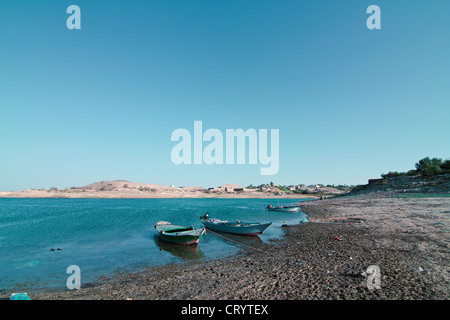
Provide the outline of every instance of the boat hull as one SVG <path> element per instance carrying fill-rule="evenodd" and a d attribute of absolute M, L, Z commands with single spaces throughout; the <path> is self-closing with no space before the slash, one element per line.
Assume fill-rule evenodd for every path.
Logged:
<path fill-rule="evenodd" d="M 215 231 L 240 235 L 255 235 L 262 234 L 273 222 L 263 223 L 212 223 L 207 221 L 203 221 L 204 226 L 208 229 Z"/>
<path fill-rule="evenodd" d="M 165 241 L 175 244 L 187 245 L 194 244 L 198 243 L 200 239 L 200 236 L 169 236 L 159 233 L 160 238 L 164 240 Z"/>
<path fill-rule="evenodd" d="M 266 208 L 270 211 L 287 212 L 296 212 L 300 209 L 297 207 L 287 207 L 289 208 L 281 207 L 283 208 L 277 207 L 274 207 L 270 208 Z"/>
<path fill-rule="evenodd" d="M 195 244 L 199 242 L 200 238 L 203 236 L 206 231 L 204 227 L 199 229 L 195 229 L 182 226 L 173 225 L 167 222 L 159 222 L 155 224 L 155 229 L 157 230 L 160 237 L 163 240 L 171 243 L 185 245 Z"/>

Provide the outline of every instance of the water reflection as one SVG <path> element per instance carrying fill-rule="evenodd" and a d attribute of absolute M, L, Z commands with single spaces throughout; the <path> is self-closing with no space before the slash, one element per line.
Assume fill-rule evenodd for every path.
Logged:
<path fill-rule="evenodd" d="M 168 252 L 174 256 L 182 259 L 186 261 L 193 260 L 200 260 L 204 258 L 204 253 L 200 249 L 199 244 L 183 245 L 173 244 L 165 241 L 161 239 L 158 235 L 154 235 L 154 240 L 156 245 L 160 251 L 164 251 Z"/>
<path fill-rule="evenodd" d="M 213 231 L 209 229 L 207 229 L 207 233 L 208 235 L 213 234 L 216 238 L 221 239 L 224 243 L 228 244 L 241 245 L 248 247 L 260 247 L 264 244 L 260 237 L 257 235 L 240 235 L 221 232 L 217 231 Z"/>

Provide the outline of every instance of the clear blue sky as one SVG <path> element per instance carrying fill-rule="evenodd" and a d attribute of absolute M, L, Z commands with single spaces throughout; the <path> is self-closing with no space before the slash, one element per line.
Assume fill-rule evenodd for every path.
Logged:
<path fill-rule="evenodd" d="M 414 163 L 425 156 L 450 158 L 450 1 L 363 0 L 323 1 L 279 0 L 131 1 L 53 0 L 41 1 L 1 0 L 0 6 L 0 190 L 81 186 L 97 181 L 122 179 L 159 184 L 190 185 L 209 187 L 225 183 L 258 184 L 272 181 L 279 184 L 362 184 L 389 171 L 404 171 L 414 168 Z M 170 141 L 171 132 L 180 127 L 193 131 L 193 120 L 202 120 L 204 129 L 280 129 L 280 169 L 274 177 L 259 175 L 260 165 L 174 165 L 170 157 L 174 142 Z M 66 8 L 72 3 L 81 7 L 81 30 L 68 30 Z M 374 3 L 381 8 L 381 30 L 368 30 L 366 8 Z"/>

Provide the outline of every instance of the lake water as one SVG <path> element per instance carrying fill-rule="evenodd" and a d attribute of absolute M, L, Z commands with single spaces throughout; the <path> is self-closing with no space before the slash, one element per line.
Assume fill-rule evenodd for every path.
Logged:
<path fill-rule="evenodd" d="M 117 271 L 134 271 L 149 265 L 153 266 L 199 259 L 206 260 L 229 256 L 239 251 L 243 245 L 256 247 L 260 244 L 283 236 L 282 224 L 284 220 L 291 224 L 298 224 L 306 216 L 302 213 L 275 212 L 264 210 L 268 204 L 279 205 L 287 205 L 304 201 L 299 199 L 272 200 L 268 199 L 0 199 L 0 290 L 20 289 L 24 292 L 39 288 L 65 288 L 67 279 L 71 275 L 66 273 L 68 265 L 76 265 L 80 267 L 82 285 L 96 280 L 99 276 L 112 274 Z M 229 240 L 207 231 L 206 235 L 201 238 L 198 245 L 188 246 L 179 246 L 165 243 L 158 238 L 154 225 L 157 221 L 164 220 L 180 225 L 202 227 L 200 217 L 207 212 L 213 217 L 224 220 L 259 221 L 273 221 L 272 225 L 261 235 L 253 237 L 226 235 Z"/>

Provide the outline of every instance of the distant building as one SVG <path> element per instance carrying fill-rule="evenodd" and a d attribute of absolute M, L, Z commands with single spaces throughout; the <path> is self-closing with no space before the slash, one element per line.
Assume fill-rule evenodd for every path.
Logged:
<path fill-rule="evenodd" d="M 209 188 L 208 190 L 215 192 L 236 192 L 251 191 L 239 185 L 235 184 L 225 184 L 216 188 Z"/>

